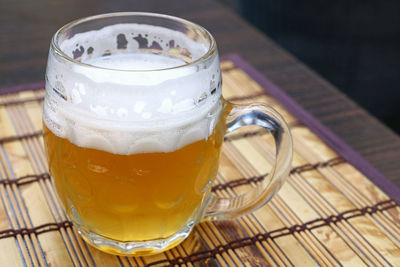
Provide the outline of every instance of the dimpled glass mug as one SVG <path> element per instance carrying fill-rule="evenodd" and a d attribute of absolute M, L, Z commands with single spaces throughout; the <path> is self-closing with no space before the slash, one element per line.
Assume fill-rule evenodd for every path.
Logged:
<path fill-rule="evenodd" d="M 54 36 L 51 42 L 46 75 L 46 93 L 43 112 L 44 138 L 50 172 L 63 207 L 83 238 L 92 245 L 106 252 L 122 255 L 147 255 L 161 252 L 177 245 L 187 237 L 195 225 L 202 220 L 214 220 L 229 219 L 251 212 L 264 204 L 277 192 L 288 173 L 292 158 L 292 141 L 287 125 L 278 113 L 265 104 L 237 105 L 229 103 L 222 98 L 221 74 L 216 42 L 209 32 L 200 26 L 182 19 L 165 15 L 146 13 L 115 13 L 95 16 L 74 21 L 61 28 Z M 233 198 L 221 198 L 211 192 L 211 186 L 217 174 L 219 157 L 225 133 L 233 131 L 245 125 L 257 125 L 265 128 L 274 136 L 276 147 L 276 162 L 268 177 L 249 192 Z"/>

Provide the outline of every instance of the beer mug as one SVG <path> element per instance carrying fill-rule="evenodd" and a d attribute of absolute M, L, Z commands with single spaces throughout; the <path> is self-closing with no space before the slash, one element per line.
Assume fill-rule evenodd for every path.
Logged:
<path fill-rule="evenodd" d="M 161 252 L 177 245 L 187 237 L 195 225 L 203 220 L 220 220 L 231 219 L 250 212 L 265 204 L 278 190 L 288 173 L 292 158 L 292 141 L 288 126 L 277 112 L 265 104 L 237 105 L 228 102 L 222 98 L 222 85 L 220 65 L 216 42 L 210 33 L 202 27 L 186 20 L 166 15 L 146 13 L 115 13 L 94 16 L 74 21 L 62 27 L 54 36 L 51 41 L 46 74 L 46 92 L 43 110 L 44 139 L 49 169 L 59 198 L 67 214 L 85 241 L 103 251 L 121 255 L 147 255 Z M 268 177 L 247 193 L 231 198 L 222 198 L 211 192 L 213 182 L 217 174 L 219 157 L 225 134 L 246 125 L 255 125 L 267 129 L 275 139 L 276 151 L 276 161 Z"/>

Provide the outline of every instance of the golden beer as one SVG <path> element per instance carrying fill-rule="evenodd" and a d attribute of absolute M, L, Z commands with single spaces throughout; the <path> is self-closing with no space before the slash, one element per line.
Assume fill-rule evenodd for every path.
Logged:
<path fill-rule="evenodd" d="M 66 139 L 58 137 L 44 125 L 44 138 L 47 151 L 50 172 L 53 178 L 59 196 L 71 219 L 86 230 L 110 239 L 121 241 L 130 241 L 151 240 L 169 237 L 184 227 L 198 213 L 203 201 L 210 191 L 212 181 L 217 172 L 219 155 L 224 133 L 222 120 L 206 140 L 200 140 L 172 152 L 164 153 L 145 153 L 129 155 L 120 155 L 94 149 L 76 146 Z"/>

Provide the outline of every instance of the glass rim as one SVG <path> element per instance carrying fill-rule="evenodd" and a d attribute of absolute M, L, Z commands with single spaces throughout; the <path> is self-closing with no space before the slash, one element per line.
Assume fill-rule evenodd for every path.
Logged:
<path fill-rule="evenodd" d="M 148 12 L 116 12 L 112 13 L 106 13 L 97 15 L 89 16 L 74 20 L 66 24 L 59 29 L 53 36 L 51 40 L 51 47 L 59 56 L 68 61 L 72 63 L 91 68 L 104 70 L 124 72 L 129 73 L 151 72 L 164 71 L 178 69 L 186 67 L 195 65 L 202 62 L 206 60 L 215 53 L 216 49 L 216 42 L 214 38 L 209 31 L 200 25 L 185 19 L 174 16 L 164 14 Z M 58 43 L 58 39 L 62 33 L 81 23 L 94 20 L 112 17 L 124 17 L 127 16 L 141 16 L 154 17 L 172 20 L 176 21 L 200 30 L 210 42 L 208 49 L 204 54 L 197 59 L 191 62 L 184 64 L 172 67 L 156 69 L 145 69 L 135 70 L 123 69 L 111 68 L 103 67 L 81 62 L 69 56 L 63 52 Z"/>

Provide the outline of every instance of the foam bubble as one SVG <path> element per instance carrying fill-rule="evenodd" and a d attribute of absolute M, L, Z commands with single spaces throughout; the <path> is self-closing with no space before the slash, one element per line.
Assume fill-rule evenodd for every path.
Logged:
<path fill-rule="evenodd" d="M 164 53 L 155 54 L 140 50 L 127 49 L 136 45 L 128 42 L 126 51 L 117 50 L 106 56 L 95 55 L 81 56 L 80 60 L 88 65 L 61 60 L 50 53 L 46 77 L 46 88 L 47 94 L 44 106 L 44 121 L 48 128 L 56 135 L 67 139 L 76 145 L 126 155 L 137 153 L 170 152 L 207 137 L 212 133 L 222 108 L 220 100 L 221 88 L 218 55 L 213 56 L 208 63 L 202 66 L 196 65 L 174 68 L 186 64 L 181 58 L 171 57 Z M 78 34 L 60 44 L 66 53 L 72 53 L 77 42 L 90 44 L 107 33 L 117 37 L 123 31 L 127 36 L 128 25 L 124 24 L 82 34 Z M 206 44 L 196 44 L 180 32 L 170 31 L 169 35 L 174 37 L 175 44 L 179 43 L 181 48 L 186 47 L 195 57 L 198 49 L 204 51 Z M 148 32 L 160 33 L 159 29 L 149 26 Z M 195 46 L 195 50 L 190 50 L 190 46 Z M 148 35 L 149 40 L 155 36 Z M 87 44 L 84 50 L 88 51 Z M 117 47 L 117 43 L 112 44 Z"/>

